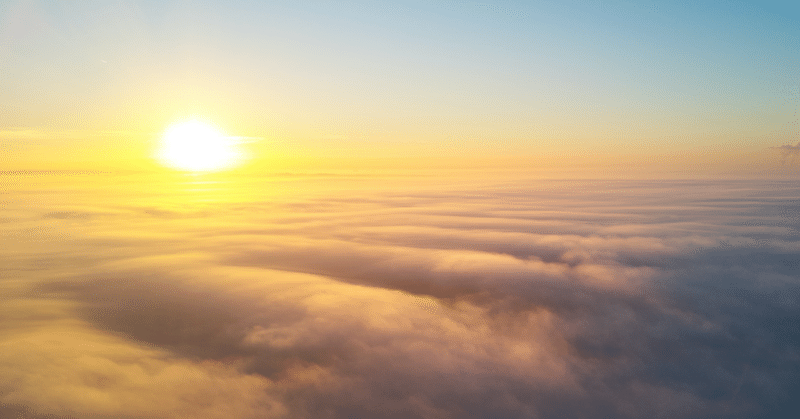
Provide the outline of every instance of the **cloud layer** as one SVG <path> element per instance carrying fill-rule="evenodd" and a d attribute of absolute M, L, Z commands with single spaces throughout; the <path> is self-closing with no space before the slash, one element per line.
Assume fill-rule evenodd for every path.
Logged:
<path fill-rule="evenodd" d="M 426 178 L 279 177 L 255 179 L 160 179 L 132 176 L 86 175 L 25 176 L 7 175 L 11 187 L 0 215 L 4 262 L 0 284 L 0 416 L 40 418 L 396 418 L 789 417 L 800 408 L 791 396 L 800 390 L 800 283 L 799 187 L 781 181 L 573 181 L 501 180 L 474 182 Z"/>

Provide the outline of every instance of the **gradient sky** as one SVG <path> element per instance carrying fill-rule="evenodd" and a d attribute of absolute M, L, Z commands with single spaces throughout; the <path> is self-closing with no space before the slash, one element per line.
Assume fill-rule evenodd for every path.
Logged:
<path fill-rule="evenodd" d="M 388 157 L 523 156 L 574 159 L 602 156 L 755 152 L 797 142 L 798 76 L 800 65 L 800 30 L 797 25 L 798 7 L 785 3 L 659 2 L 348 2 L 72 1 L 14 0 L 0 4 L 0 139 L 9 169 L 44 168 L 71 163 L 147 159 L 163 130 L 175 120 L 195 115 L 212 120 L 230 134 L 261 138 L 250 147 L 255 158 L 328 157 L 347 155 Z"/>

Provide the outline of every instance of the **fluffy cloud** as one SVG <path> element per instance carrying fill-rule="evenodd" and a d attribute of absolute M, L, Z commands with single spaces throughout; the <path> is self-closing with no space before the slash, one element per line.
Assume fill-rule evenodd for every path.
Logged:
<path fill-rule="evenodd" d="M 800 300 L 796 185 L 778 182 L 509 181 L 427 184 L 411 178 L 386 180 L 293 178 L 178 182 L 149 179 L 95 179 L 82 185 L 58 178 L 56 186 L 19 182 L 2 214 L 6 263 L 0 279 L 0 414 L 34 417 L 277 417 L 494 418 L 565 417 L 787 417 L 797 407 L 789 396 L 799 390 Z"/>

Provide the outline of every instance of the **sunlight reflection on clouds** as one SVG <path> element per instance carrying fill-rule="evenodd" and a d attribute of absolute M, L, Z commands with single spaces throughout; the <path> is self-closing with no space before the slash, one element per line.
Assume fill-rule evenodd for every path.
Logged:
<path fill-rule="evenodd" d="M 762 181 L 605 181 L 538 181 L 474 182 L 442 180 L 292 177 L 200 182 L 107 175 L 87 178 L 17 179 L 3 214 L 0 338 L 0 410 L 82 417 L 477 417 L 649 417 L 657 413 L 677 417 L 779 416 L 793 407 L 799 336 L 793 325 L 800 319 L 797 254 L 800 249 L 796 219 L 786 216 L 800 191 L 794 184 Z"/>

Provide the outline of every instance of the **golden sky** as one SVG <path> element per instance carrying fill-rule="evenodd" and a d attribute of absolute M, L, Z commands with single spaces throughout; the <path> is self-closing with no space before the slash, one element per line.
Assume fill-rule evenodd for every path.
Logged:
<path fill-rule="evenodd" d="M 164 131 L 176 121 L 196 117 L 212 121 L 228 135 L 253 139 L 246 145 L 254 167 L 261 171 L 307 158 L 301 166 L 322 160 L 339 167 L 355 163 L 333 163 L 338 158 L 430 158 L 431 164 L 448 166 L 462 158 L 513 157 L 540 167 L 591 167 L 655 160 L 682 171 L 682 160 L 700 160 L 699 167 L 716 165 L 715 161 L 745 161 L 764 170 L 781 164 L 769 147 L 797 144 L 799 37 L 790 6 L 780 4 L 696 5 L 671 6 L 653 3 L 539 4 L 506 1 L 498 4 L 405 2 L 401 3 L 249 2 L 157 1 L 79 2 L 12 0 L 0 8 L 0 140 L 5 155 L 4 170 L 147 167 Z M 741 163 L 730 163 L 728 169 L 742 170 Z"/>

